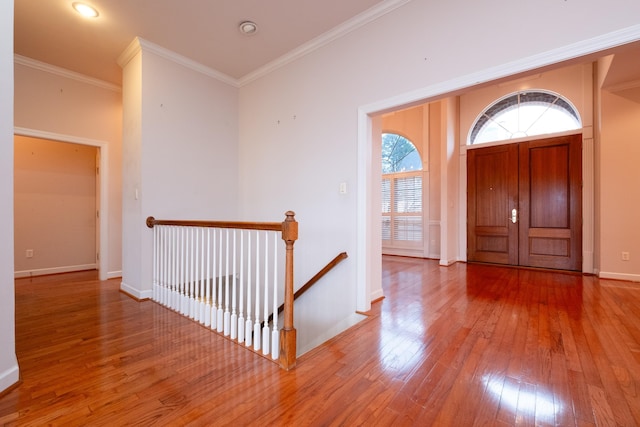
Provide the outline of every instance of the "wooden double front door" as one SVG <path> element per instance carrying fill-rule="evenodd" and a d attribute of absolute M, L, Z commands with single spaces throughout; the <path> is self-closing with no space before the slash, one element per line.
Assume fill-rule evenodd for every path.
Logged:
<path fill-rule="evenodd" d="M 581 134 L 468 150 L 467 171 L 467 260 L 471 261 L 580 271 L 582 266 L 582 170 Z"/>

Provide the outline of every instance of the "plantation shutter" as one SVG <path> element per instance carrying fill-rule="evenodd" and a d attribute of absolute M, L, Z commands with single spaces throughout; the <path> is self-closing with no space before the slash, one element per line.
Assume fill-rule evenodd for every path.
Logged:
<path fill-rule="evenodd" d="M 406 172 L 394 174 L 386 174 L 382 181 L 382 240 L 416 242 L 421 242 L 423 233 L 422 220 L 422 179 L 421 172 Z"/>

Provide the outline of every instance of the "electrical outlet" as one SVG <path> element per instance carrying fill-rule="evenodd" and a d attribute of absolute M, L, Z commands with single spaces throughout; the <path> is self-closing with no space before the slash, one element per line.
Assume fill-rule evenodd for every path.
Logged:
<path fill-rule="evenodd" d="M 630 259 L 630 253 L 625 251 L 624 250 L 621 254 L 623 262 L 624 261 L 629 261 Z"/>
<path fill-rule="evenodd" d="M 33 249 L 27 249 L 25 253 L 26 258 L 32 258 L 34 256 L 34 252 Z"/>

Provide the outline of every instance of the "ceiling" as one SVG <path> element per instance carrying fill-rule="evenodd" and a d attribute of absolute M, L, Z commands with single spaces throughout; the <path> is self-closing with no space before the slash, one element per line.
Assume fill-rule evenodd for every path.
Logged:
<path fill-rule="evenodd" d="M 117 63 L 118 58 L 132 41 L 137 37 L 174 52 L 235 79 L 239 79 L 381 3 L 395 3 L 388 0 L 148 0 L 90 0 L 84 1 L 100 11 L 98 18 L 84 18 L 71 7 L 74 0 L 14 0 L 14 50 L 17 54 L 115 84 L 121 84 L 121 70 Z M 250 36 L 241 34 L 237 26 L 246 19 L 258 24 L 258 31 Z"/>
<path fill-rule="evenodd" d="M 117 85 L 121 85 L 121 69 L 117 62 L 118 58 L 135 38 L 139 37 L 219 72 L 235 80 L 239 80 L 291 52 L 339 27 L 355 26 L 359 20 L 402 4 L 407 0 L 143 0 L 87 0 L 100 14 L 98 18 L 83 18 L 72 7 L 73 0 L 14 0 L 14 49 L 16 54 L 79 73 Z M 604 83 L 604 87 L 640 102 L 640 42 L 605 53 L 616 53 Z M 238 26 L 244 20 L 254 21 L 258 26 L 258 32 L 248 37 L 240 33 Z M 595 60 L 594 56 L 583 60 Z"/>

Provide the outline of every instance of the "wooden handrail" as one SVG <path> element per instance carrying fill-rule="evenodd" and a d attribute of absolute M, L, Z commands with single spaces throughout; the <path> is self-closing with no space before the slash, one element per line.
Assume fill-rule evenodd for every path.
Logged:
<path fill-rule="evenodd" d="M 345 251 L 339 254 L 324 267 L 308 281 L 299 289 L 294 293 L 294 300 L 302 295 L 313 285 L 318 281 L 338 264 L 342 261 L 348 257 L 348 255 Z M 278 309 L 278 315 L 284 310 L 284 303 Z M 267 322 L 271 322 L 273 319 L 273 312 L 268 318 Z"/>
<path fill-rule="evenodd" d="M 222 221 L 192 220 L 157 220 L 150 215 L 146 220 L 147 227 L 152 228 L 156 225 L 169 225 L 184 226 L 199 227 L 222 228 L 254 230 L 282 231 L 285 223 L 277 222 L 256 222 Z M 294 213 L 290 211 L 285 214 L 286 215 L 290 214 L 293 218 Z"/>

